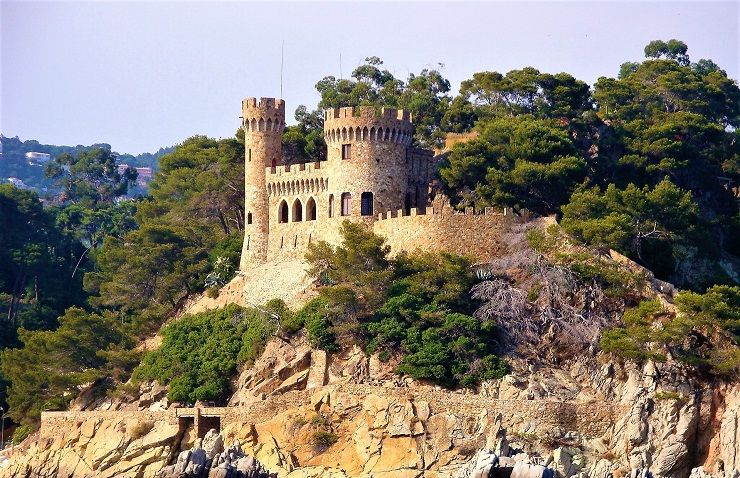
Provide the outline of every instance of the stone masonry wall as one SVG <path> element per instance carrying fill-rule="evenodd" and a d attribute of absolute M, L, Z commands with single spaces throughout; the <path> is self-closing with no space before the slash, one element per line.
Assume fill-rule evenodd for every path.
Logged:
<path fill-rule="evenodd" d="M 479 260 L 486 260 L 493 256 L 498 256 L 505 252 L 505 245 L 502 241 L 502 235 L 509 230 L 511 225 L 519 219 L 512 215 L 505 215 L 488 208 L 481 214 L 474 214 L 471 207 L 464 213 L 454 212 L 450 207 L 438 212 L 429 207 L 425 210 L 411 209 L 411 215 L 403 216 L 400 211 L 390 211 L 380 215 L 381 219 L 372 224 L 374 232 L 386 238 L 394 253 L 419 249 L 426 251 L 447 251 L 463 255 L 470 255 Z"/>
<path fill-rule="evenodd" d="M 483 413 L 501 413 L 505 424 L 511 426 L 532 421 L 542 427 L 559 427 L 565 430 L 574 431 L 590 438 L 601 436 L 626 413 L 629 407 L 603 402 L 562 402 L 543 400 L 516 400 L 494 399 L 470 393 L 447 391 L 428 386 L 420 386 L 412 389 L 404 388 L 342 383 L 327 386 L 320 390 L 301 390 L 270 396 L 249 406 L 227 407 L 206 407 L 199 410 L 201 416 L 220 416 L 221 429 L 232 424 L 244 425 L 264 423 L 286 410 L 309 406 L 321 394 L 348 394 L 360 399 L 372 395 L 399 400 L 404 399 L 419 403 L 424 401 L 434 412 L 448 411 L 463 419 L 476 420 Z M 63 435 L 67 429 L 75 428 L 86 422 L 125 418 L 150 423 L 165 422 L 170 425 L 177 425 L 178 416 L 194 413 L 194 409 L 182 408 L 162 411 L 98 411 L 76 412 L 43 412 L 41 419 L 41 436 Z"/>
<path fill-rule="evenodd" d="M 242 115 L 245 134 L 245 235 L 242 251 L 240 269 L 245 270 L 249 264 L 261 263 L 267 260 L 267 251 L 269 232 L 268 201 L 265 173 L 265 167 L 278 162 L 281 158 L 282 132 L 284 127 L 285 105 L 283 101 L 270 98 L 262 98 L 258 101 L 254 98 L 246 98 L 242 104 Z"/>
<path fill-rule="evenodd" d="M 271 222 L 268 256 L 271 260 L 303 259 L 308 249 L 308 245 L 323 240 L 337 246 L 341 241 L 340 228 L 344 220 L 366 223 L 376 233 L 386 238 L 392 254 L 419 249 L 427 251 L 444 251 L 470 256 L 482 261 L 501 254 L 506 250 L 501 236 L 508 231 L 513 223 L 520 221 L 516 216 L 495 212 L 492 208 L 476 215 L 470 210 L 466 213 L 457 213 L 448 208 L 443 212 L 436 212 L 430 207 L 425 209 L 410 209 L 410 215 L 404 215 L 405 210 L 389 211 L 372 218 L 335 216 L 331 218 L 319 216 L 317 220 L 292 223 Z M 314 195 L 319 213 L 325 213 L 327 201 L 325 194 Z M 270 218 L 278 214 L 276 204 Z M 297 195 L 305 203 L 306 195 Z"/>

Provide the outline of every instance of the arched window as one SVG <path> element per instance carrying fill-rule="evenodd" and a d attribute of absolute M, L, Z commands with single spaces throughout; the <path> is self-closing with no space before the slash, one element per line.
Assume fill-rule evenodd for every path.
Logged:
<path fill-rule="evenodd" d="M 307 221 L 311 221 L 316 220 L 316 205 L 315 201 L 313 197 L 310 197 L 307 202 L 306 207 L 306 219 Z"/>
<path fill-rule="evenodd" d="M 373 216 L 373 192 L 363 192 L 361 195 L 361 216 Z"/>
<path fill-rule="evenodd" d="M 303 210 L 302 205 L 299 199 L 295 199 L 292 209 L 292 222 L 299 222 L 303 220 Z"/>
<path fill-rule="evenodd" d="M 340 211 L 341 216 L 349 216 L 351 213 L 351 195 L 348 191 L 341 194 L 341 213 Z"/>
<path fill-rule="evenodd" d="M 333 217 L 334 215 L 334 198 L 333 194 L 329 194 L 328 209 L 328 217 Z"/>
<path fill-rule="evenodd" d="M 282 200 L 279 205 L 278 214 L 278 222 L 281 223 L 287 223 L 289 220 L 289 209 L 286 201 Z"/>
<path fill-rule="evenodd" d="M 247 215 L 247 224 L 252 224 L 252 214 L 250 211 Z"/>

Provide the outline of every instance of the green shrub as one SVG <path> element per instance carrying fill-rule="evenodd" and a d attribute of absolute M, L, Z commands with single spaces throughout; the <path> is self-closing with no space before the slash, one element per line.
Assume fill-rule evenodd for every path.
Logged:
<path fill-rule="evenodd" d="M 476 280 L 470 258 L 448 253 L 413 252 L 400 254 L 391 261 L 383 240 L 360 225 L 346 223 L 343 227 L 343 244 L 337 248 L 320 242 L 311 248 L 306 260 L 312 265 L 311 271 L 317 279 L 327 278 L 320 290 L 320 294 L 282 326 L 287 331 L 295 331 L 305 326 L 312 345 L 331 351 L 339 350 L 339 343 L 345 343 L 345 338 L 364 341 L 368 353 L 378 353 L 382 360 L 388 360 L 393 353 L 403 355 L 396 371 L 421 380 L 427 380 L 447 386 L 474 386 L 482 380 L 502 377 L 508 368 L 494 353 L 495 328 L 492 322 L 482 322 L 471 316 L 475 308 L 468 292 Z"/>
<path fill-rule="evenodd" d="M 169 386 L 168 396 L 172 401 L 191 402 L 198 400 L 220 400 L 229 393 L 229 380 L 235 373 L 239 363 L 252 361 L 258 357 L 266 341 L 275 330 L 276 322 L 271 318 L 269 306 L 263 311 L 255 309 L 244 309 L 234 304 L 224 308 L 186 316 L 162 329 L 163 342 L 160 348 L 145 355 L 140 366 L 135 370 L 133 375 L 136 380 L 153 379 Z"/>
<path fill-rule="evenodd" d="M 28 425 L 21 425 L 15 429 L 14 434 L 13 432 L 12 440 L 14 444 L 19 444 L 29 436 L 34 431 L 32 426 Z"/>
<path fill-rule="evenodd" d="M 675 392 L 660 391 L 655 393 L 654 398 L 660 401 L 679 401 L 683 402 L 687 399 L 684 396 Z"/>
<path fill-rule="evenodd" d="M 324 417 L 318 413 L 313 415 L 309 421 L 310 424 L 315 427 L 321 427 L 319 428 L 325 427 L 329 425 L 329 421 Z"/>
<path fill-rule="evenodd" d="M 638 360 L 652 359 L 659 361 L 665 361 L 665 355 L 657 350 L 662 344 L 659 335 L 660 329 L 655 328 L 654 324 L 658 317 L 665 312 L 662 306 L 657 300 L 641 301 L 637 307 L 625 310 L 622 320 L 626 327 L 619 327 L 604 331 L 601 340 L 601 346 L 604 351 L 616 354 L 627 359 Z"/>
<path fill-rule="evenodd" d="M 714 286 L 703 294 L 687 291 L 680 292 L 674 299 L 679 312 L 675 315 L 666 314 L 658 301 L 643 301 L 636 307 L 625 311 L 622 320 L 624 326 L 604 331 L 601 340 L 602 349 L 633 360 L 642 360 L 650 358 L 657 360 L 665 360 L 664 350 L 669 350 L 674 357 L 688 364 L 718 375 L 734 376 L 740 369 L 740 287 Z"/>
<path fill-rule="evenodd" d="M 312 439 L 312 444 L 315 450 L 321 452 L 326 450 L 338 441 L 338 436 L 333 433 L 321 430 L 313 432 Z"/>
<path fill-rule="evenodd" d="M 328 301 L 322 297 L 317 297 L 308 302 L 300 311 L 295 314 L 293 321 L 293 325 L 304 324 L 307 332 L 309 341 L 311 345 L 317 348 L 332 352 L 339 350 L 335 334 L 334 334 L 330 317 L 331 312 Z"/>

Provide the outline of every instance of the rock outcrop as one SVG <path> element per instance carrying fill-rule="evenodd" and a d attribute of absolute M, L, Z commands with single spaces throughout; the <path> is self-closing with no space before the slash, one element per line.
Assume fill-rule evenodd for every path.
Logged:
<path fill-rule="evenodd" d="M 175 464 L 167 466 L 157 473 L 156 478 L 277 478 L 277 473 L 270 473 L 253 457 L 244 454 L 238 441 L 224 450 L 222 437 L 215 429 L 211 429 L 202 440 L 198 440 L 192 449 L 181 452 L 178 456 Z"/>
<path fill-rule="evenodd" d="M 511 375 L 485 384 L 478 392 L 444 390 L 393 375 L 394 362 L 384 363 L 355 349 L 336 356 L 311 349 L 304 338 L 290 341 L 272 339 L 261 358 L 235 380 L 235 392 L 221 421 L 220 432 L 209 432 L 200 443 L 193 425 L 181 427 L 151 417 L 175 414 L 157 384 L 142 384 L 140 401 L 78 398 L 76 409 L 99 408 L 106 412 L 74 412 L 56 425 L 52 421 L 24 444 L 9 461 L 0 465 L 0 477 L 154 477 L 161 469 L 164 477 L 208 472 L 208 476 L 230 477 L 258 464 L 283 478 L 340 478 L 353 477 L 396 478 L 478 476 L 548 476 L 589 478 L 709 478 L 736 478 L 740 460 L 740 385 L 702 382 L 675 362 L 642 365 L 611 363 L 598 354 L 585 355 L 555 368 L 514 361 Z"/>

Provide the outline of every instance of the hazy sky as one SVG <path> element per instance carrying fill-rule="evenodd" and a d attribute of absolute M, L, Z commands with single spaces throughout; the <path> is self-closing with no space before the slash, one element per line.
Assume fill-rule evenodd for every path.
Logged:
<path fill-rule="evenodd" d="M 641 59 L 643 47 L 651 40 L 677 38 L 687 42 L 692 60 L 711 58 L 737 80 L 739 68 L 738 2 L 696 2 L 444 3 L 356 3 L 54 2 L 11 2 L 0 0 L 1 61 L 0 130 L 4 135 L 68 145 L 108 142 L 119 152 L 139 153 L 174 144 L 194 134 L 228 137 L 239 127 L 240 100 L 248 96 L 280 96 L 280 41 L 286 41 L 283 92 L 290 118 L 298 104 L 316 105 L 318 97 L 313 85 L 326 75 L 340 75 L 340 53 L 345 78 L 366 56 L 379 55 L 397 78 L 443 62 L 443 74 L 451 80 L 455 94 L 460 82 L 478 71 L 493 70 L 504 72 L 529 65 L 550 73 L 565 71 L 591 84 L 600 76 L 615 76 L 621 62 Z"/>

